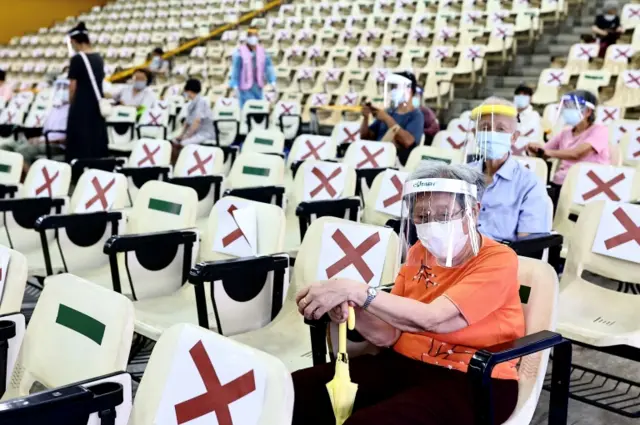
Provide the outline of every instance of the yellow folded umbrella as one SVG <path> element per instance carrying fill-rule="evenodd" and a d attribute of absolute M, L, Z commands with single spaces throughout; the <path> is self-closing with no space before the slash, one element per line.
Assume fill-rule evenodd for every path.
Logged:
<path fill-rule="evenodd" d="M 350 380 L 348 364 L 348 356 L 346 351 L 347 343 L 347 323 L 341 323 L 339 326 L 339 346 L 334 377 L 330 382 L 326 384 L 336 419 L 336 425 L 341 425 L 348 419 L 352 412 L 358 386 Z M 349 306 L 348 326 L 352 331 L 355 327 L 355 314 L 353 308 Z"/>
<path fill-rule="evenodd" d="M 325 111 L 332 111 L 349 112 L 358 113 L 362 110 L 361 106 L 336 105 L 324 105 L 322 106 L 312 107 L 312 109 L 320 110 Z"/>

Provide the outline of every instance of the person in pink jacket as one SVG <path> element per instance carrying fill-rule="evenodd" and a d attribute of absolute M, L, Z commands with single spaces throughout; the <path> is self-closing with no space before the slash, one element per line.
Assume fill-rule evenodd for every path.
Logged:
<path fill-rule="evenodd" d="M 246 43 L 241 45 L 234 53 L 232 60 L 232 70 L 229 84 L 230 88 L 238 91 L 239 102 L 241 108 L 247 100 L 262 100 L 264 97 L 263 90 L 266 86 L 275 84 L 275 73 L 273 64 L 270 56 L 259 43 L 257 30 L 253 29 L 249 29 L 247 36 Z"/>

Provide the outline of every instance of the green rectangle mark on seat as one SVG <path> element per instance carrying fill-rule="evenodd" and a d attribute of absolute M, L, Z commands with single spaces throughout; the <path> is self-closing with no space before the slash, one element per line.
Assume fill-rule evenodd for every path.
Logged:
<path fill-rule="evenodd" d="M 426 155 L 421 156 L 421 160 L 430 160 L 443 162 L 449 164 L 451 164 L 451 159 L 445 158 L 434 157 Z"/>
<path fill-rule="evenodd" d="M 219 112 L 219 115 L 222 116 L 233 116 L 233 112 L 226 112 L 222 111 L 224 112 Z"/>
<path fill-rule="evenodd" d="M 150 197 L 148 207 L 150 209 L 168 213 L 176 215 L 179 215 L 181 211 L 181 204 L 174 203 L 153 198 Z"/>
<path fill-rule="evenodd" d="M 249 109 L 260 110 L 261 110 L 264 108 L 260 105 L 249 105 Z"/>
<path fill-rule="evenodd" d="M 259 138 L 255 138 L 254 141 L 257 144 L 259 144 L 271 146 L 273 145 L 273 140 L 269 139 Z"/>
<path fill-rule="evenodd" d="M 93 341 L 99 345 L 101 345 L 105 331 L 105 325 L 99 321 L 85 314 L 60 303 L 56 319 L 56 323 L 67 328 L 77 332 Z"/>
<path fill-rule="evenodd" d="M 530 297 L 531 291 L 531 287 L 521 285 L 519 290 L 519 294 L 520 298 L 522 304 L 527 304 Z"/>
<path fill-rule="evenodd" d="M 0 164 L 0 172 L 9 173 L 11 170 L 11 165 L 5 164 Z"/>
<path fill-rule="evenodd" d="M 252 167 L 248 166 L 244 166 L 241 173 L 246 174 L 258 176 L 269 176 L 270 172 L 270 169 L 266 168 Z"/>

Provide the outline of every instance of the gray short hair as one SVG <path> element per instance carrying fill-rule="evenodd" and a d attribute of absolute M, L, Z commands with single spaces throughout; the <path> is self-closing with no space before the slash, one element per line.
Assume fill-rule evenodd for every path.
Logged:
<path fill-rule="evenodd" d="M 502 105 L 510 107 L 514 109 L 517 109 L 514 103 L 504 98 L 495 96 L 491 96 L 484 100 L 482 104 L 485 105 Z M 517 116 L 512 118 L 510 117 L 512 121 L 513 127 L 512 127 L 514 132 L 517 130 L 518 122 Z"/>
<path fill-rule="evenodd" d="M 416 169 L 408 177 L 408 181 L 421 179 L 436 178 L 441 178 L 458 180 L 463 181 L 476 186 L 478 196 L 477 200 L 480 201 L 486 188 L 486 184 L 484 176 L 482 172 L 470 166 L 461 164 L 448 164 L 444 162 L 435 160 L 421 161 Z"/>

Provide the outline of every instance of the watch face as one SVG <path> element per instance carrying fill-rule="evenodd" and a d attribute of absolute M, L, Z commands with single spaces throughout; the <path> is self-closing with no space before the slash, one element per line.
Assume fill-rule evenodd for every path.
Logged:
<path fill-rule="evenodd" d="M 368 295 L 369 295 L 373 296 L 377 294 L 377 292 L 375 288 L 369 288 L 368 291 Z"/>

